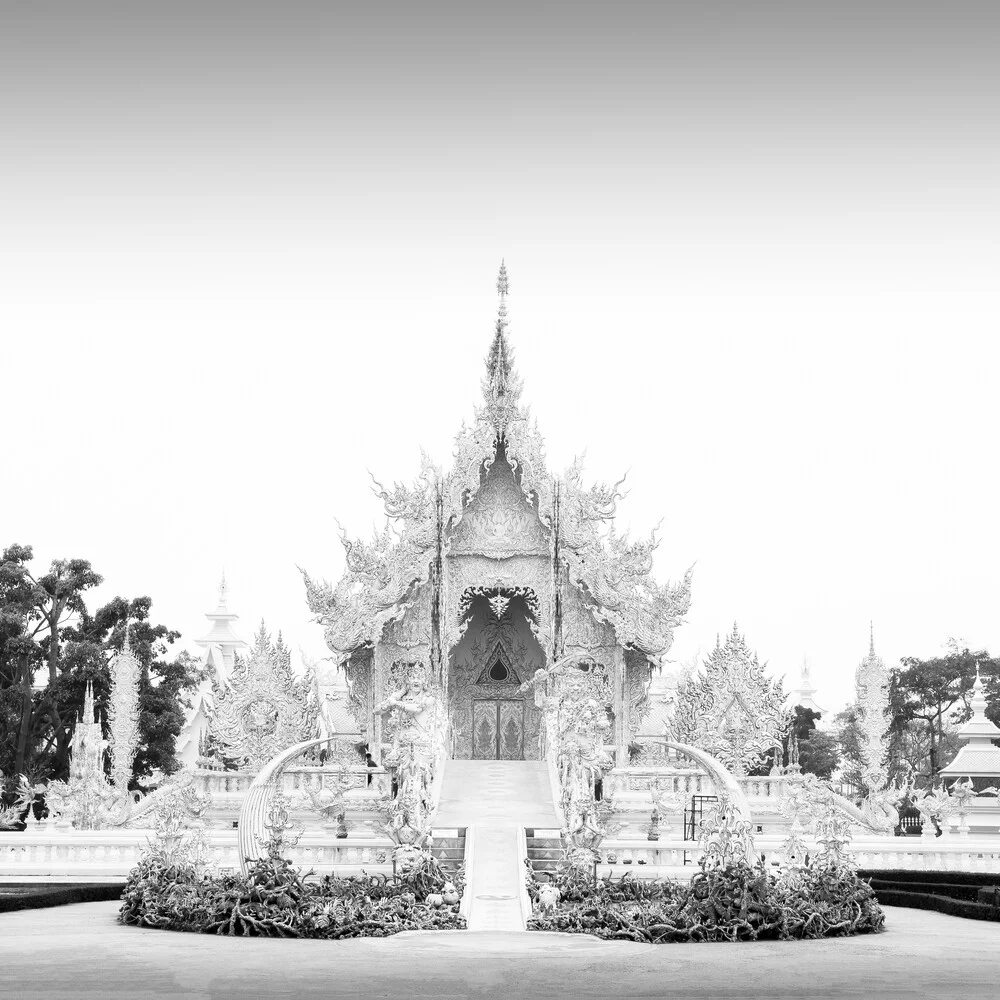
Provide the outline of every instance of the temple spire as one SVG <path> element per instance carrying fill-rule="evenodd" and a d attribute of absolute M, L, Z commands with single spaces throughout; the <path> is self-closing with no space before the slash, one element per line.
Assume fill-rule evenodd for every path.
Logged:
<path fill-rule="evenodd" d="M 487 413 L 499 436 L 503 436 L 507 425 L 516 412 L 522 383 L 513 370 L 513 354 L 507 341 L 507 330 L 508 324 L 506 299 L 509 289 L 509 282 L 504 262 L 502 260 L 496 284 L 499 300 L 494 336 L 486 360 L 486 374 L 482 384 Z"/>
<path fill-rule="evenodd" d="M 92 681 L 88 680 L 86 686 L 84 704 L 81 715 L 81 721 L 87 724 L 93 724 L 96 720 L 96 715 L 94 703 L 94 697 Z"/>
<path fill-rule="evenodd" d="M 870 620 L 870 650 L 869 655 L 872 657 L 875 657 L 874 642 L 873 621 Z"/>

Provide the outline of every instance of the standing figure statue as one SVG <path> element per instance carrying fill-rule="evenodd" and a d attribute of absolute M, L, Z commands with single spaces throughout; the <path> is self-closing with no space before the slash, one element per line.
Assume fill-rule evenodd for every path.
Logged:
<path fill-rule="evenodd" d="M 560 806 L 564 821 L 563 838 L 581 856 L 590 860 L 591 852 L 609 832 L 606 819 L 611 807 L 607 799 L 597 800 L 596 791 L 605 773 L 613 767 L 613 760 L 604 748 L 612 726 L 604 706 L 610 701 L 610 689 L 605 672 L 580 654 L 567 654 L 545 670 L 539 669 L 519 690 L 523 692 L 533 690 L 536 705 L 544 711 L 549 746 L 555 752 L 560 791 Z"/>
<path fill-rule="evenodd" d="M 574 846 L 590 848 L 597 846 L 604 834 L 598 815 L 595 791 L 605 772 L 614 765 L 604 746 L 610 726 L 606 712 L 595 699 L 586 699 L 573 713 L 565 713 L 565 723 L 560 733 L 557 761 L 563 812 L 568 837 Z"/>
<path fill-rule="evenodd" d="M 395 722 L 392 744 L 383 759 L 384 765 L 395 777 L 396 794 L 389 808 L 387 831 L 398 844 L 423 847 L 430 838 L 432 815 L 432 788 L 436 759 L 435 725 L 437 713 L 437 701 L 428 689 L 425 669 L 416 663 L 411 668 L 404 688 L 392 694 L 375 709 L 379 715 L 392 715 Z"/>

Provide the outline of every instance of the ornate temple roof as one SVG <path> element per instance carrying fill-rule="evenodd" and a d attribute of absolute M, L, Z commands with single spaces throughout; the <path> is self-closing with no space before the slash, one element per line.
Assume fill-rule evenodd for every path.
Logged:
<path fill-rule="evenodd" d="M 356 649 L 378 643 L 386 625 L 401 618 L 431 578 L 433 564 L 449 555 L 460 525 L 498 460 L 507 463 L 526 503 L 549 540 L 558 537 L 558 559 L 570 584 L 584 594 L 593 619 L 612 625 L 618 643 L 639 649 L 653 660 L 663 658 L 671 644 L 673 630 L 690 607 L 690 569 L 679 585 L 659 585 L 651 576 L 655 534 L 635 542 L 615 532 L 614 520 L 620 484 L 583 486 L 579 459 L 560 478 L 546 468 L 543 440 L 527 406 L 521 406 L 522 381 L 516 373 L 508 335 L 507 303 L 509 280 L 503 264 L 497 280 L 498 310 L 482 383 L 483 404 L 475 409 L 473 423 L 463 426 L 456 437 L 452 469 L 446 474 L 423 454 L 420 474 L 413 487 L 397 482 L 390 489 L 377 484 L 388 520 L 397 526 L 376 534 L 371 544 L 344 538 L 347 569 L 335 588 L 303 571 L 310 609 L 324 625 L 328 647 L 344 660 Z"/>

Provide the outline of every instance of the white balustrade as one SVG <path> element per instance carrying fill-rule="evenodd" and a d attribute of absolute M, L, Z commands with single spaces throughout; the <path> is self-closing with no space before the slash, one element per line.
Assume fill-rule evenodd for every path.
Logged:
<path fill-rule="evenodd" d="M 36 831 L 30 829 L 23 832 L 5 832 L 0 835 L 0 879 L 8 880 L 34 876 L 60 877 L 72 880 L 79 879 L 124 878 L 141 857 L 151 838 L 151 830 L 80 831 L 69 829 Z M 307 831 L 289 853 L 292 860 L 306 870 L 313 869 L 318 873 L 391 872 L 392 843 L 386 837 L 351 837 L 331 842 L 329 832 Z M 213 862 L 222 867 L 238 868 L 237 839 L 233 830 L 205 830 Z"/>

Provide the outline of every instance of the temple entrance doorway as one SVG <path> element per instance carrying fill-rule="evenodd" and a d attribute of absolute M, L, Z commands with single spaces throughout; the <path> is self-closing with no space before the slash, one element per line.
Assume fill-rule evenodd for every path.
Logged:
<path fill-rule="evenodd" d="M 473 759 L 514 760 L 524 760 L 524 701 L 473 699 Z"/>
<path fill-rule="evenodd" d="M 451 735 L 451 756 L 456 759 L 501 760 L 540 760 L 541 715 L 531 692 L 520 693 L 519 686 L 545 664 L 545 655 L 533 632 L 535 596 L 528 588 L 499 588 L 469 587 L 463 595 L 465 633 L 450 653 L 448 695 Z"/>

